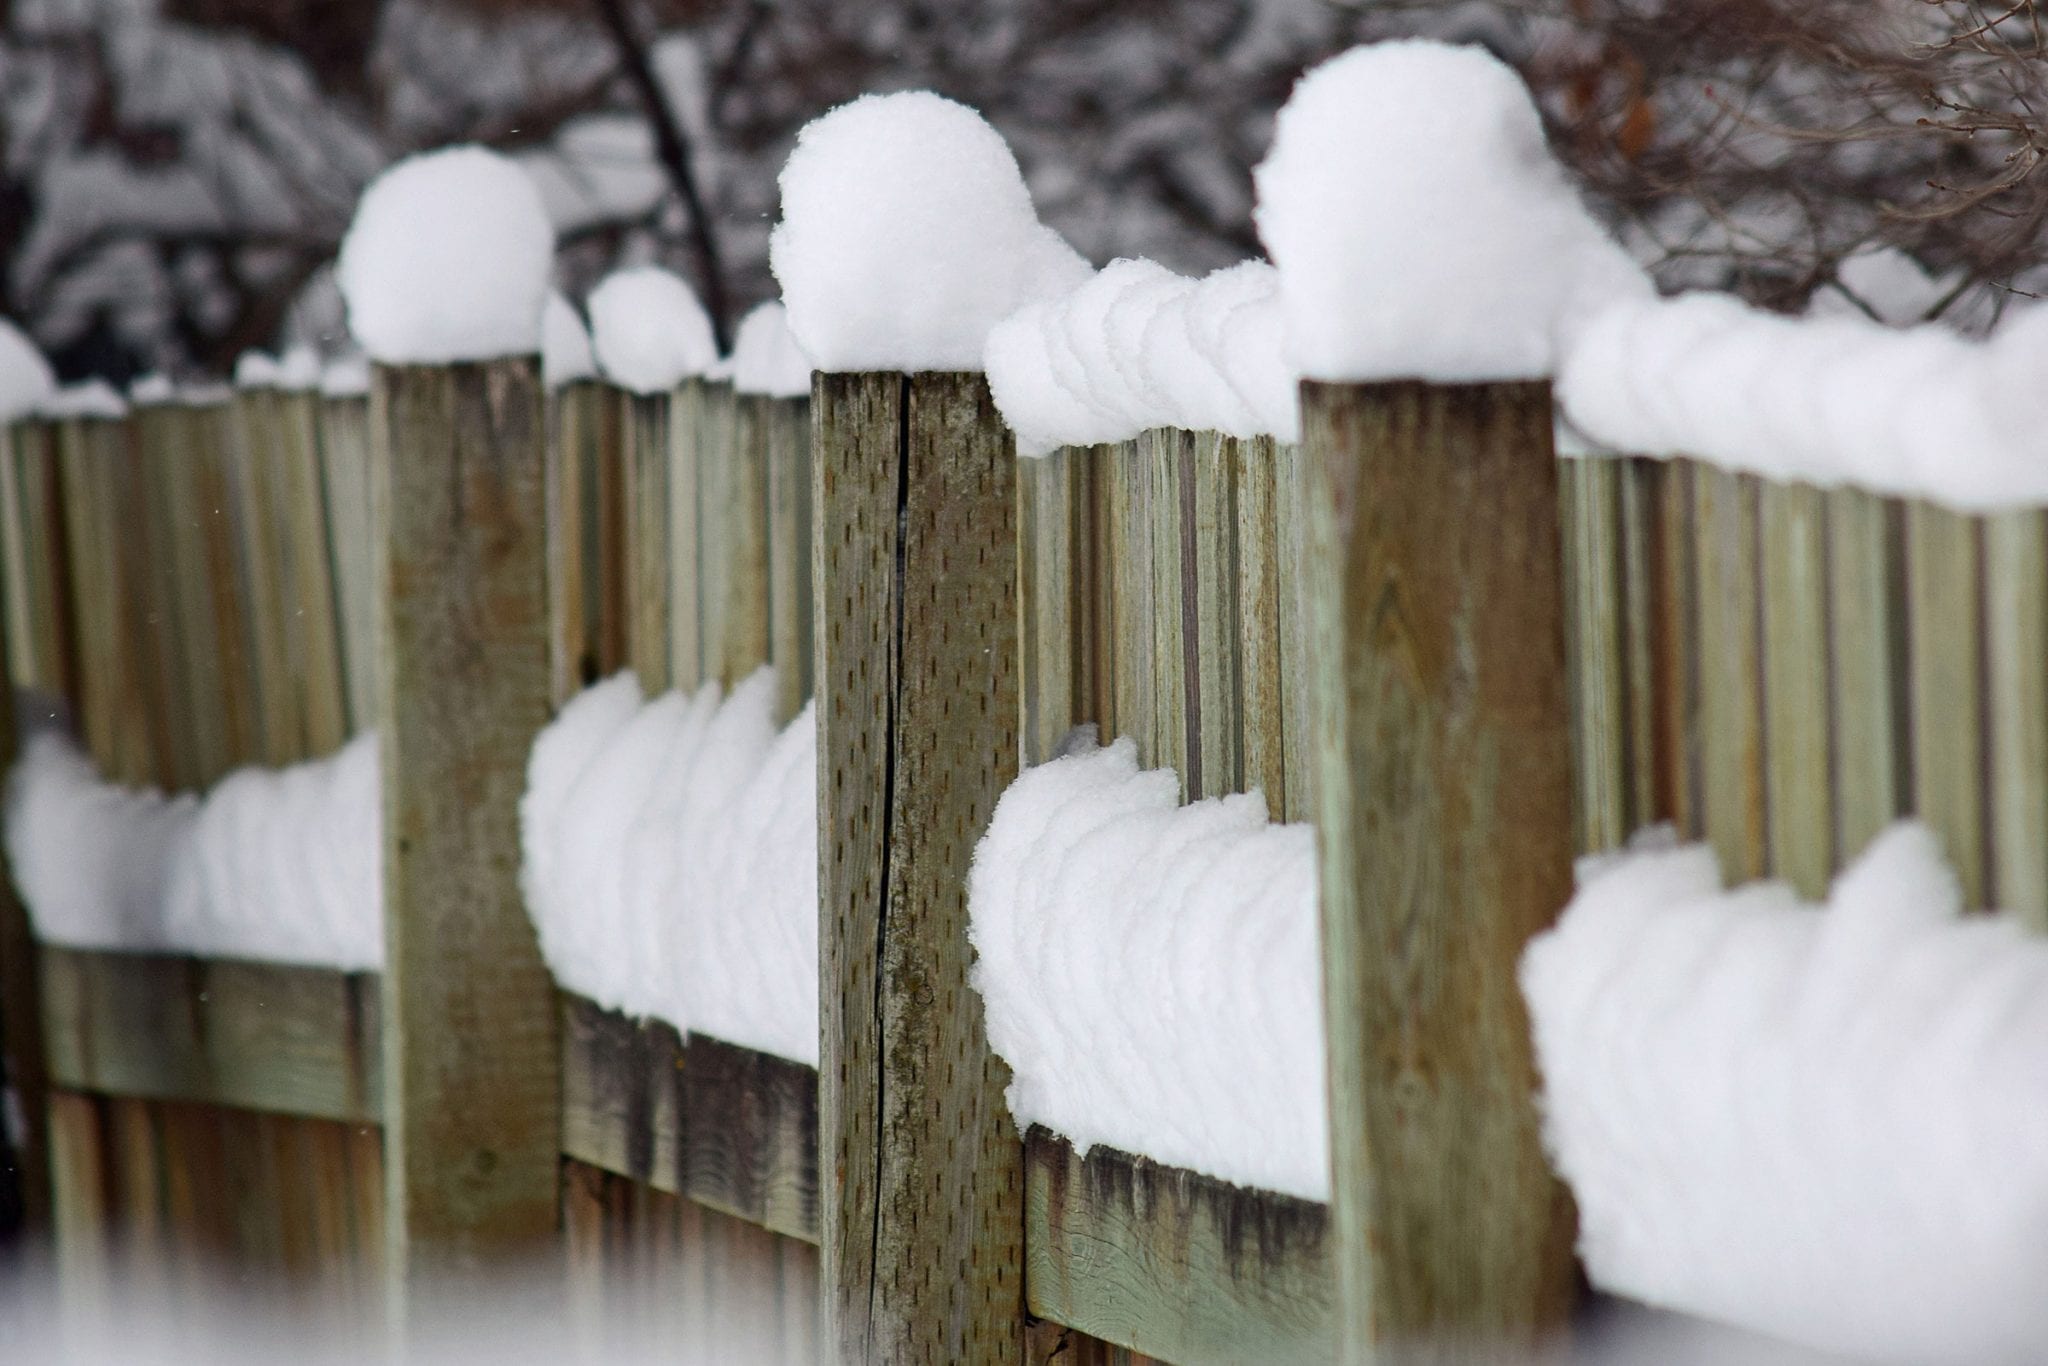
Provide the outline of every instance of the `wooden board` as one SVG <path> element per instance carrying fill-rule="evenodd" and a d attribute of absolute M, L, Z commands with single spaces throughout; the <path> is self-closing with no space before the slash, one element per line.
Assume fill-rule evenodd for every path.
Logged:
<path fill-rule="evenodd" d="M 2018 915 L 2038 931 L 2048 932 L 2048 514 L 2031 509 L 1998 514 L 1985 520 L 1986 647 L 1989 679 L 1992 846 L 1995 855 L 1993 905 Z"/>
<path fill-rule="evenodd" d="M 817 1166 L 817 1072 L 813 1067 L 698 1035 L 683 1036 L 659 1021 L 636 1021 L 565 992 L 561 998 L 563 1048 L 562 1151 L 571 1158 L 698 1201 L 727 1214 L 814 1244 L 818 1241 Z"/>
<path fill-rule="evenodd" d="M 533 739 L 548 717 L 543 404 L 537 357 L 446 367 L 375 367 L 372 382 L 375 515 L 382 537 L 379 568 L 380 741 L 384 821 L 383 875 L 387 964 L 382 1000 L 390 1242 L 388 1269 L 396 1291 L 446 1276 L 468 1277 L 496 1263 L 556 1253 L 560 1113 L 558 1020 L 553 986 L 520 890 L 519 806 Z"/>
<path fill-rule="evenodd" d="M 1822 899 L 1836 867 L 1830 770 L 1829 661 L 1825 495 L 1811 486 L 1766 484 L 1759 490 L 1759 517 L 1769 863 L 1773 876 L 1788 881 L 1809 899 Z"/>
<path fill-rule="evenodd" d="M 988 1052 L 978 998 L 969 985 L 965 880 L 974 844 L 1018 762 L 1015 486 L 1013 445 L 980 374 L 820 374 L 814 381 L 819 716 L 822 1057 L 820 1108 L 822 1242 L 829 1349 L 850 1360 L 967 1361 L 1016 1358 L 1023 1346 L 1021 1145 L 1002 1099 L 1008 1071 Z"/>
<path fill-rule="evenodd" d="M 1839 489 L 1828 493 L 1830 654 L 1832 663 L 1833 790 L 1835 795 L 1836 847 L 1842 859 L 1853 859 L 1885 825 L 1906 808 L 1910 744 L 1907 725 L 1902 537 L 1898 505 L 1857 489 Z"/>
<path fill-rule="evenodd" d="M 59 1087 L 114 1096 L 197 1102 L 364 1123 L 376 1123 L 381 1110 L 379 991 L 376 976 L 314 968 L 161 955 L 97 952 L 46 946 L 40 949 L 43 1029 L 50 1076 Z"/>
<path fill-rule="evenodd" d="M 769 516 L 769 584 L 770 656 L 777 669 L 776 721 L 786 724 L 812 695 L 813 642 L 811 497 L 812 485 L 808 398 L 767 400 L 757 416 L 764 429 L 764 457 L 767 465 Z"/>
<path fill-rule="evenodd" d="M 1761 877 L 1768 869 L 1767 810 L 1756 479 L 1704 464 L 1693 465 L 1701 722 L 1699 737 L 1701 798 L 1705 835 L 1718 852 L 1724 877 L 1733 883 Z"/>
<path fill-rule="evenodd" d="M 1914 811 L 1938 834 L 1970 908 L 1985 908 L 1990 876 L 1987 813 L 1984 802 L 1988 759 L 1984 746 L 1986 691 L 1984 672 L 1984 580 L 1981 524 L 1974 518 L 1920 501 L 1906 504 L 1905 536 L 1907 633 Z"/>
<path fill-rule="evenodd" d="M 1334 1353 L 1335 1286 L 1330 1263 L 1327 1206 L 1273 1193 L 1250 1190 L 1100 1146 L 1081 1158 L 1067 1141 L 1035 1127 L 1026 1139 L 1027 1294 L 1032 1313 L 1103 1340 L 1183 1365 L 1328 1361 Z"/>
<path fill-rule="evenodd" d="M 1322 915 L 1340 1357 L 1360 1360 L 1386 1342 L 1432 1341 L 1437 1356 L 1532 1343 L 1563 1322 L 1573 1301 L 1571 1197 L 1550 1172 L 1539 1137 L 1535 1064 L 1516 973 L 1525 942 L 1550 923 L 1572 894 L 1571 764 L 1552 409 L 1546 384 L 1438 386 L 1404 382 L 1361 386 L 1302 385 L 1304 449 L 1308 452 Z"/>

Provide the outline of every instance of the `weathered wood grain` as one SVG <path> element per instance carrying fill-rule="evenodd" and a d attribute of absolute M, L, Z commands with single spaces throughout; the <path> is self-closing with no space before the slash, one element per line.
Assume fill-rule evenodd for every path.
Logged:
<path fill-rule="evenodd" d="M 1185 798 L 1191 789 L 1187 638 L 1189 597 L 1184 568 L 1188 563 L 1184 518 L 1186 496 L 1193 491 L 1182 484 L 1183 432 L 1156 428 L 1139 436 L 1134 456 L 1148 466 L 1150 566 L 1138 566 L 1139 572 L 1149 572 L 1152 615 L 1149 652 L 1153 691 L 1151 706 L 1154 763 L 1173 768 Z"/>
<path fill-rule="evenodd" d="M 376 667 L 375 652 L 375 529 L 372 523 L 368 397 L 345 395 L 322 399 L 319 411 L 321 473 L 333 567 L 337 619 L 350 733 L 362 733 L 375 728 Z"/>
<path fill-rule="evenodd" d="M 1114 471 L 1111 487 L 1109 556 L 1105 567 L 1112 581 L 1112 611 L 1120 644 L 1113 660 L 1115 731 L 1103 739 L 1128 738 L 1135 742 L 1139 764 L 1149 767 L 1161 763 L 1157 713 L 1154 580 L 1152 571 L 1154 530 L 1154 467 L 1134 439 L 1109 447 L 1106 456 Z"/>
<path fill-rule="evenodd" d="M 1567 592 L 1565 603 L 1574 757 L 1576 846 L 1581 853 L 1616 848 L 1631 832 L 1629 821 L 1624 621 L 1621 609 L 1622 563 L 1619 466 L 1613 460 L 1590 456 L 1563 459 L 1559 465 L 1562 569 Z"/>
<path fill-rule="evenodd" d="M 562 1151 L 571 1158 L 691 1199 L 784 1235 L 817 1243 L 817 1069 L 701 1035 L 683 1036 L 659 1021 L 635 1021 L 568 993 L 561 994 L 563 1057 Z"/>
<path fill-rule="evenodd" d="M 0 426 L 0 537 L 4 537 L 9 664 L 15 684 L 60 697 L 76 697 L 75 632 L 72 615 L 66 517 L 54 428 L 45 421 L 27 420 Z"/>
<path fill-rule="evenodd" d="M 375 514 L 382 537 L 379 566 L 380 703 L 387 961 L 382 998 L 390 1277 L 395 1290 L 555 1251 L 560 1108 L 558 1023 L 554 990 L 519 888 L 519 808 L 531 744 L 548 715 L 543 402 L 535 357 L 445 367 L 376 367 L 372 390 Z"/>
<path fill-rule="evenodd" d="M 1313 687 L 1309 657 L 1309 590 L 1306 467 L 1299 444 L 1279 441 L 1274 447 L 1277 568 L 1282 767 L 1283 797 L 1276 818 L 1292 822 L 1311 819 L 1315 802 L 1314 788 Z"/>
<path fill-rule="evenodd" d="M 627 660 L 649 697 L 667 689 L 671 685 L 672 626 L 685 625 L 693 631 L 696 619 L 694 578 L 690 586 L 691 610 L 671 612 L 671 396 L 622 394 L 625 468 L 625 587 L 627 606 Z M 698 655 L 694 636 L 682 648 L 691 659 Z M 694 566 L 694 539 L 689 548 L 690 563 Z"/>
<path fill-rule="evenodd" d="M 1106 1341 L 1187 1366 L 1209 1363 L 1327 1361 L 1335 1354 L 1335 1298 L 1325 1206 L 1269 1192 L 1253 1191 L 1098 1146 L 1083 1159 L 1066 1140 L 1034 1127 L 1026 1143 L 1027 1292 L 1032 1313 Z"/>
<path fill-rule="evenodd" d="M 1767 812 L 1756 479 L 1702 463 L 1693 465 L 1701 703 L 1701 794 L 1705 835 L 1720 857 L 1724 876 L 1733 883 L 1762 876 L 1768 868 Z"/>
<path fill-rule="evenodd" d="M 104 772 L 118 781 L 145 783 L 153 777 L 154 760 L 133 646 L 132 613 L 137 604 L 124 592 L 124 551 L 119 489 L 127 454 L 125 428 L 118 422 L 97 418 L 68 418 L 57 424 L 56 445 L 61 465 L 66 542 L 70 552 L 70 617 L 77 629 L 77 717 L 83 741 Z"/>
<path fill-rule="evenodd" d="M 1808 898 L 1823 898 L 1836 865 L 1830 769 L 1829 660 L 1825 495 L 1808 485 L 1764 484 L 1759 491 L 1763 646 L 1769 865 L 1773 876 L 1789 882 Z"/>
<path fill-rule="evenodd" d="M 1269 437 L 1240 442 L 1236 482 L 1238 613 L 1241 711 L 1240 762 L 1243 788 L 1262 791 L 1276 820 L 1287 818 L 1281 657 L 1282 583 L 1278 527 L 1275 445 Z"/>
<path fill-rule="evenodd" d="M 1835 800 L 1836 848 L 1843 859 L 1853 859 L 1886 824 L 1907 808 L 1910 754 L 1906 692 L 1905 627 L 1901 515 L 1898 506 L 1865 491 L 1843 488 L 1827 494 L 1830 649 L 1832 664 L 1832 786 Z"/>
<path fill-rule="evenodd" d="M 1985 520 L 1986 657 L 1989 677 L 1990 787 L 1992 807 L 1993 905 L 2016 914 L 2038 931 L 2048 932 L 2048 514 L 2033 509 L 1996 514 Z"/>
<path fill-rule="evenodd" d="M 62 1088 L 123 1097 L 186 1101 L 373 1124 L 380 1113 L 379 1001 L 376 977 L 325 969 L 163 955 L 99 952 L 44 946 L 39 953 L 42 987 L 40 1020 L 51 1079 Z"/>
<path fill-rule="evenodd" d="M 769 510 L 769 580 L 770 656 L 777 669 L 776 720 L 782 724 L 793 718 L 812 694 L 813 643 L 811 498 L 812 484 L 808 398 L 767 400 L 756 415 L 764 431 Z"/>
<path fill-rule="evenodd" d="M 769 481 L 769 410 L 775 401 L 759 395 L 734 396 L 727 386 L 718 386 L 716 411 L 724 413 L 723 419 L 711 426 L 704 458 L 720 468 L 717 503 L 706 506 L 705 519 L 719 521 L 717 676 L 728 689 L 770 661 L 772 650 Z"/>
<path fill-rule="evenodd" d="M 988 1051 L 977 997 L 969 987 L 965 879 L 974 842 L 1016 768 L 1018 723 L 1014 448 L 981 375 L 820 374 L 814 381 L 818 643 L 823 1072 L 820 1081 L 822 1244 L 829 1348 L 847 1361 L 1013 1360 L 1023 1349 L 1021 1145 L 1002 1099 L 1007 1070 Z"/>
<path fill-rule="evenodd" d="M 1984 908 L 1990 879 L 1987 811 L 1984 800 L 1989 759 L 1983 743 L 1987 704 L 1984 668 L 1984 567 L 1981 525 L 1975 518 L 1927 503 L 1908 502 L 1905 513 L 1906 594 L 1913 810 L 1938 834 L 1971 908 Z"/>
<path fill-rule="evenodd" d="M 291 665 L 296 680 L 303 730 L 299 738 L 300 757 L 324 756 L 339 747 L 349 735 L 348 687 L 343 662 L 342 627 L 336 547 L 330 539 L 330 523 L 319 438 L 319 395 L 312 391 L 281 391 L 273 397 L 280 462 L 284 550 L 289 559 L 290 597 L 285 605 L 293 620 Z"/>
<path fill-rule="evenodd" d="M 1664 640 L 1672 625 L 1659 615 L 1665 537 L 1662 486 L 1666 467 L 1659 461 L 1637 457 L 1621 462 L 1622 611 L 1624 616 L 1625 682 L 1629 798 L 1627 827 L 1632 831 L 1672 817 L 1673 805 L 1668 791 L 1675 765 L 1671 757 L 1661 752 L 1660 738 L 1667 732 L 1660 715 L 1669 704 L 1669 690 L 1662 672 L 1666 653 Z"/>
<path fill-rule="evenodd" d="M 713 458 L 711 445 L 719 403 L 704 379 L 686 379 L 673 395 L 668 448 L 667 603 L 670 683 L 688 693 L 717 675 L 722 606 L 715 580 L 720 567 L 718 548 L 707 544 L 707 531 L 715 536 L 722 529 L 714 518 L 707 519 L 706 505 L 717 503 L 723 479 L 723 463 Z"/>
<path fill-rule="evenodd" d="M 1186 639 L 1190 771 L 1187 786 L 1190 795 L 1205 797 L 1240 791 L 1241 714 L 1236 557 L 1237 512 L 1235 504 L 1238 443 L 1215 432 L 1190 433 L 1183 451 L 1183 576 L 1188 595 Z"/>
<path fill-rule="evenodd" d="M 1391 1342 L 1420 1360 L 1461 1360 L 1477 1347 L 1533 1342 L 1563 1322 L 1574 1298 L 1570 1196 L 1549 1172 L 1538 1136 L 1535 1066 L 1515 971 L 1525 942 L 1553 920 L 1572 892 L 1571 770 L 1553 419 L 1545 384 L 1438 386 L 1400 382 L 1356 387 L 1304 383 L 1301 393 L 1309 483 L 1321 883 L 1340 1357 L 1357 1360 Z"/>
<path fill-rule="evenodd" d="M 238 557 L 256 687 L 262 763 L 282 766 L 307 757 L 302 682 L 294 660 L 303 657 L 290 549 L 286 454 L 279 439 L 274 391 L 239 390 L 233 399 L 234 524 L 239 534 Z"/>

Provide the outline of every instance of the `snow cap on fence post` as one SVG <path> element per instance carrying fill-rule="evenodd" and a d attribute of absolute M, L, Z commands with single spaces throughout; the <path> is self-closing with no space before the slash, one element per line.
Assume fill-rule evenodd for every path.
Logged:
<path fill-rule="evenodd" d="M 676 274 L 657 266 L 647 265 L 616 270 L 599 284 L 587 300 L 596 361 L 606 377 L 622 387 L 642 395 L 666 392 L 688 378 L 702 375 L 718 361 L 718 349 L 708 315 L 689 286 Z"/>
<path fill-rule="evenodd" d="M 1015 158 L 1001 136 L 975 111 L 928 91 L 857 98 L 805 126 L 780 177 L 783 215 L 771 238 L 771 260 L 796 338 L 817 369 L 828 371 L 979 371 L 989 329 L 1021 306 L 1071 289 L 1088 276 L 1088 264 L 1037 216 Z"/>
<path fill-rule="evenodd" d="M 550 389 L 594 377 L 597 372 L 591 336 L 578 312 L 559 291 L 550 291 L 544 307 L 542 334 L 542 365 L 544 381 Z"/>
<path fill-rule="evenodd" d="M 526 172 L 505 156 L 477 146 L 458 146 L 409 158 L 384 171 L 364 192 L 341 250 L 336 276 L 346 304 L 350 330 L 373 360 L 391 364 L 439 364 L 537 353 L 540 345 L 542 312 L 552 264 L 554 233 L 537 190 Z"/>
<path fill-rule="evenodd" d="M 31 414 L 44 406 L 56 390 L 56 380 L 52 369 L 40 351 L 18 327 L 4 319 L 0 319 L 0 424 Z"/>
<path fill-rule="evenodd" d="M 1552 373 L 1559 340 L 1585 311 L 1617 293 L 1648 292 L 1648 281 L 1587 211 L 1546 146 L 1540 115 L 1519 75 L 1483 49 L 1404 40 L 1355 48 L 1309 71 L 1278 115 L 1272 149 L 1255 172 L 1257 227 L 1281 275 L 1281 301 L 1290 355 L 1306 378 L 1342 382 L 1408 377 L 1452 382 L 1539 378 Z"/>
<path fill-rule="evenodd" d="M 731 358 L 731 377 L 735 392 L 785 398 L 809 396 L 812 364 L 789 328 L 786 307 L 772 300 L 756 306 L 739 323 Z"/>

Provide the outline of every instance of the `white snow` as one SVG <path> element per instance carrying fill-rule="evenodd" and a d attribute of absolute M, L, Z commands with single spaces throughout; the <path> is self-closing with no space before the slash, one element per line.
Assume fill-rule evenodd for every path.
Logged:
<path fill-rule="evenodd" d="M 1540 377 L 1552 373 L 1560 342 L 1588 310 L 1616 294 L 1646 294 L 1648 281 L 1587 212 L 1546 146 L 1540 116 L 1519 76 L 1483 49 L 1416 40 L 1357 47 L 1306 73 L 1278 115 L 1271 151 L 1255 173 L 1257 227 L 1279 274 L 1288 353 L 1305 377 L 1336 382 L 1412 377 L 1450 382 Z"/>
<path fill-rule="evenodd" d="M 1168 770 L 1139 771 L 1134 743 L 1122 740 L 1027 769 L 1004 794 L 976 854 L 970 880 L 973 981 L 984 1002 L 990 1043 L 1012 1068 L 1009 1108 L 1021 1127 L 1042 1123 L 1084 1150 L 1101 1143 L 1225 1180 L 1316 1200 L 1328 1199 L 1328 1174 L 1315 857 L 1311 826 L 1269 824 L 1263 796 L 1255 794 L 1179 804 L 1177 778 Z"/>
<path fill-rule="evenodd" d="M 543 321 L 542 366 L 545 383 L 552 388 L 595 377 L 597 369 L 590 333 L 573 305 L 558 291 L 550 291 L 545 305 Z"/>
<path fill-rule="evenodd" d="M 1520 971 L 1542 1072 L 1547 1145 L 1579 1202 L 1581 1255 L 1595 1284 L 1609 1291 L 1859 1357 L 1918 1362 L 2038 1361 L 2048 1349 L 2048 1124 L 2048 942 L 2007 916 L 1960 916 L 1961 896 L 1930 831 L 1909 822 L 1885 831 L 1837 881 L 1824 908 L 1804 905 L 1781 883 L 1724 891 L 1710 850 L 1644 847 L 1582 867 L 1581 889 L 1555 929 L 1531 943 Z"/>
<path fill-rule="evenodd" d="M 179 397 L 177 389 L 170 377 L 161 373 L 151 373 L 140 376 L 130 383 L 127 394 L 127 402 L 134 408 L 175 404 Z"/>
<path fill-rule="evenodd" d="M 319 388 L 324 396 L 330 398 L 348 398 L 366 395 L 370 387 L 370 366 L 368 357 L 358 352 L 342 355 L 327 362 L 321 371 Z"/>
<path fill-rule="evenodd" d="M 92 379 L 58 388 L 46 395 L 38 410 L 41 415 L 53 419 L 82 418 L 118 420 L 126 415 L 129 407 L 122 395 L 103 379 Z"/>
<path fill-rule="evenodd" d="M 371 357 L 384 363 L 443 363 L 537 353 L 554 243 L 553 230 L 533 182 L 515 162 L 480 146 L 459 146 L 407 158 L 379 175 L 364 192 L 341 248 L 336 276 L 347 306 L 350 331 Z"/>
<path fill-rule="evenodd" d="M 255 349 L 244 353 L 237 359 L 233 384 L 244 389 L 265 388 L 289 391 L 304 391 L 320 388 L 323 369 L 319 357 L 309 347 L 296 346 L 287 350 L 280 358 Z"/>
<path fill-rule="evenodd" d="M 56 390 L 56 381 L 53 371 L 39 349 L 16 325 L 0 318 L 0 424 L 41 411 Z"/>
<path fill-rule="evenodd" d="M 103 781 L 80 746 L 59 732 L 45 729 L 30 736 L 9 783 L 5 837 L 14 878 L 42 941 L 84 948 L 168 952 L 366 970 L 382 962 L 381 815 L 374 736 L 361 736 L 330 757 L 279 769 L 247 768 L 230 775 L 203 797 L 126 788 Z"/>
<path fill-rule="evenodd" d="M 736 335 L 729 375 L 736 392 L 783 398 L 807 397 L 811 390 L 812 365 L 789 329 L 786 310 L 781 303 L 772 301 L 756 306 L 741 320 Z"/>
<path fill-rule="evenodd" d="M 1025 305 L 990 331 L 984 359 L 991 389 L 1024 457 L 1043 455 L 1054 448 L 1124 441 L 1149 428 L 1214 429 L 1239 437 L 1267 435 L 1298 440 L 1297 379 L 1282 350 L 1273 269 L 1262 262 L 1246 262 L 1195 282 L 1145 259 L 1115 261 L 1065 295 Z"/>
<path fill-rule="evenodd" d="M 702 375 L 719 359 L 711 321 L 689 286 L 675 274 L 656 266 L 638 266 L 612 272 L 591 293 L 588 304 L 596 360 L 604 375 L 616 384 L 642 395 L 666 392 L 690 377 Z"/>
<path fill-rule="evenodd" d="M 1973 511 L 2048 502 L 2048 307 L 2017 314 L 1987 341 L 1971 340 L 1933 324 L 1901 331 L 1846 313 L 1800 320 L 1763 312 L 1726 295 L 1701 293 L 1616 303 L 1595 315 L 1566 354 L 1559 378 L 1559 397 L 1576 428 L 1609 449 L 1648 455 L 1682 454 L 1778 480 L 1854 485 L 1882 493 L 1928 498 Z"/>
<path fill-rule="evenodd" d="M 1088 265 L 1055 232 L 1041 224 L 1010 148 L 977 112 L 928 91 L 865 96 L 815 119 L 803 129 L 781 174 L 782 218 L 771 237 L 771 261 L 796 339 L 817 369 L 827 371 L 969 371 L 981 369 L 986 336 L 994 325 L 1023 305 L 1070 290 L 1087 277 Z"/>
<path fill-rule="evenodd" d="M 647 700 L 630 672 L 600 682 L 570 701 L 535 743 L 521 812 L 524 891 L 547 960 L 559 984 L 605 1006 L 813 1065 L 818 1061 L 816 746 L 814 715 L 808 708 L 778 734 L 771 721 L 775 675 L 764 667 L 723 697 L 714 683 L 688 697 L 674 691 Z"/>

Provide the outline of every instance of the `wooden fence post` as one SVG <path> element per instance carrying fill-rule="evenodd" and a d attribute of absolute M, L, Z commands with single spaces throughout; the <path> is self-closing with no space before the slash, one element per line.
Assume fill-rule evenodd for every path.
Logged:
<path fill-rule="evenodd" d="M 542 389 L 533 357 L 438 367 L 377 367 L 373 383 L 375 523 L 381 530 L 378 625 L 387 961 L 382 994 L 385 1094 L 388 1269 L 394 1315 L 403 1315 L 406 1290 L 553 1252 L 558 1225 L 559 1056 L 553 987 L 520 895 L 518 809 L 531 742 L 547 717 L 549 704 Z"/>
<path fill-rule="evenodd" d="M 1573 1215 L 1567 1191 L 1550 1175 L 1539 1141 L 1533 1057 L 1516 972 L 1524 942 L 1550 922 L 1571 894 L 1573 829 L 1556 471 L 1547 385 L 1307 384 L 1302 387 L 1313 612 L 1315 739 L 1333 1172 L 1332 1214 L 1343 1360 L 1390 1348 L 1422 1360 L 1467 1360 L 1475 1348 L 1523 1345 L 1562 1323 L 1571 1307 Z"/>
<path fill-rule="evenodd" d="M 1017 766 L 1018 740 L 1014 447 L 980 374 L 819 374 L 813 396 L 820 816 L 821 988 L 820 1146 L 822 1243 L 828 1339 L 845 1362 L 979 1362 L 1018 1360 L 1023 1347 L 1022 1144 L 1002 1098 L 1007 1070 L 991 1055 L 968 972 L 966 878 L 975 843 Z"/>

